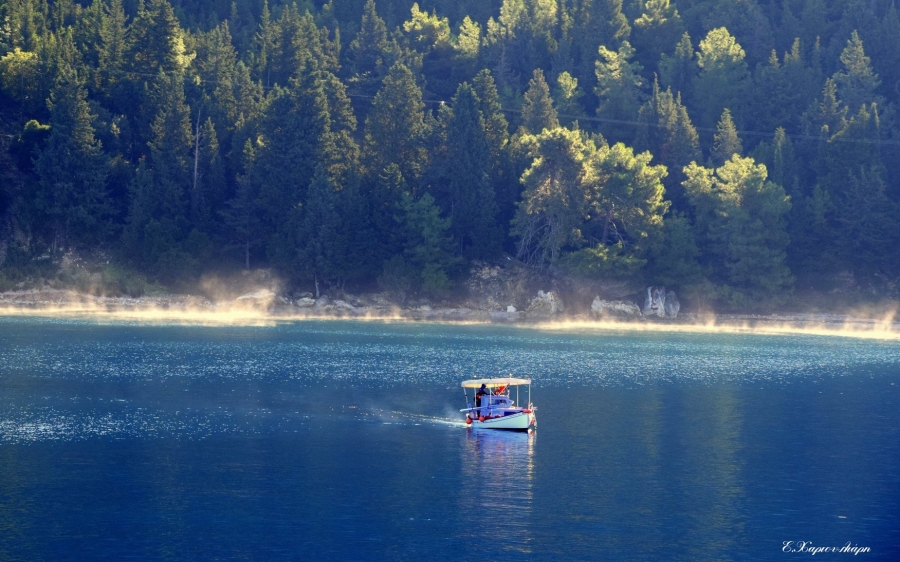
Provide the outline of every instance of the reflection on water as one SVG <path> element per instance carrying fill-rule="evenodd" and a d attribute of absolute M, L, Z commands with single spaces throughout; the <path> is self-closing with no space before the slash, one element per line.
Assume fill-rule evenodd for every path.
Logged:
<path fill-rule="evenodd" d="M 472 523 L 471 528 L 476 531 L 470 538 L 469 545 L 474 553 L 478 552 L 481 541 L 491 541 L 489 552 L 495 552 L 498 547 L 507 552 L 531 553 L 534 473 L 534 448 L 537 432 L 480 431 L 469 429 L 466 433 L 465 446 L 462 450 L 462 511 Z"/>

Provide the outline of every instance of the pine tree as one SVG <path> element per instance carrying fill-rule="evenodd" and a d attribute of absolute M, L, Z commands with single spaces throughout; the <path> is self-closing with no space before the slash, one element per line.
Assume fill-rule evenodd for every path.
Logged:
<path fill-rule="evenodd" d="M 875 94 L 881 83 L 879 76 L 873 70 L 871 66 L 871 60 L 865 53 L 862 42 L 855 29 L 840 56 L 840 60 L 844 69 L 834 74 L 833 79 L 837 87 L 838 98 L 853 112 L 858 111 L 860 106 L 873 102 L 883 104 L 883 98 Z"/>
<path fill-rule="evenodd" d="M 196 124 L 193 132 L 194 136 L 193 157 L 193 174 L 190 195 L 191 222 L 197 228 L 206 233 L 214 233 L 219 229 L 214 219 L 223 207 L 226 196 L 226 184 L 224 164 L 220 151 L 216 129 L 211 118 L 207 119 L 202 125 Z"/>
<path fill-rule="evenodd" d="M 440 210 L 430 195 L 425 194 L 417 200 L 408 193 L 404 193 L 397 206 L 400 213 L 394 217 L 400 229 L 403 250 L 402 258 L 415 275 L 414 287 L 419 288 L 428 295 L 439 295 L 452 287 L 451 278 L 462 261 L 453 254 L 453 243 L 448 231 L 451 225 L 450 220 L 440 217 Z"/>
<path fill-rule="evenodd" d="M 641 150 L 648 150 L 659 157 L 659 161 L 667 167 L 669 173 L 664 180 L 668 197 L 672 202 L 674 207 L 683 211 L 689 208 L 683 194 L 682 181 L 684 180 L 683 169 L 691 162 L 700 160 L 699 136 L 691 121 L 686 108 L 681 102 L 681 96 L 673 96 L 671 90 L 660 91 L 658 83 L 654 82 L 652 97 L 640 108 L 638 120 L 644 125 L 638 129 L 635 146 Z"/>
<path fill-rule="evenodd" d="M 897 201 L 888 196 L 887 187 L 882 170 L 876 167 L 867 166 L 850 172 L 846 187 L 836 196 L 835 209 L 839 233 L 835 241 L 845 266 L 862 277 L 870 278 L 874 275 L 896 275 L 899 269 L 900 249 L 900 206 Z"/>
<path fill-rule="evenodd" d="M 421 92 L 410 70 L 400 62 L 391 68 L 374 100 L 365 125 L 365 137 L 363 149 L 363 161 L 370 179 L 375 177 L 392 164 L 396 164 L 404 180 L 415 194 L 418 181 L 427 163 L 428 155 L 424 143 L 428 130 L 425 118 Z"/>
<path fill-rule="evenodd" d="M 694 81 L 694 98 L 696 106 L 701 108 L 699 121 L 702 126 L 711 128 L 715 124 L 725 107 L 730 108 L 740 123 L 745 102 L 745 92 L 749 75 L 743 49 L 724 27 L 710 31 L 700 43 L 700 49 L 697 55 L 697 62 L 701 72 Z"/>
<path fill-rule="evenodd" d="M 698 71 L 690 35 L 686 31 L 676 45 L 673 55 L 662 54 L 659 66 L 660 72 L 660 82 L 666 87 L 688 99 L 692 97 L 692 86 Z"/>
<path fill-rule="evenodd" d="M 580 132 L 558 128 L 546 129 L 539 135 L 524 137 L 523 142 L 531 148 L 532 163 L 522 176 L 521 180 L 525 188 L 514 219 L 511 233 L 518 238 L 518 257 L 527 263 L 540 267 L 556 264 L 560 258 L 564 247 L 579 238 L 578 228 L 582 223 L 587 210 L 588 192 L 584 183 L 587 172 L 586 160 L 590 161 L 592 146 L 585 143 Z"/>
<path fill-rule="evenodd" d="M 111 0 L 109 4 L 105 6 L 99 34 L 100 43 L 98 49 L 98 66 L 101 89 L 108 92 L 125 77 L 121 74 L 126 64 L 126 54 L 131 49 L 128 40 L 128 32 L 125 13 L 122 0 Z"/>
<path fill-rule="evenodd" d="M 242 251 L 245 269 L 250 270 L 251 249 L 260 244 L 262 235 L 262 227 L 256 202 L 258 197 L 257 184 L 245 175 L 237 177 L 237 188 L 233 197 L 227 201 L 224 207 L 219 213 L 225 224 L 225 239 L 229 241 L 229 248 L 238 248 Z M 255 159 L 255 152 L 252 144 L 249 140 L 245 143 L 243 155 L 245 167 L 249 168 Z"/>
<path fill-rule="evenodd" d="M 336 274 L 336 248 L 337 236 L 340 225 L 340 217 L 337 210 L 337 196 L 334 182 L 328 177 L 325 167 L 319 164 L 315 170 L 307 192 L 306 202 L 302 211 L 303 215 L 298 238 L 299 259 L 300 267 L 314 280 L 317 299 L 320 295 L 319 281 L 334 281 Z"/>
<path fill-rule="evenodd" d="M 643 81 L 641 76 L 642 68 L 638 63 L 629 62 L 634 54 L 634 50 L 627 41 L 623 41 L 621 46 L 617 52 L 610 51 L 603 46 L 599 48 L 600 59 L 596 61 L 595 72 L 597 81 L 596 94 L 600 101 L 597 111 L 599 117 L 610 120 L 603 127 L 613 139 L 624 139 L 631 131 L 631 127 L 617 122 L 635 120 L 645 96 L 642 91 Z"/>
<path fill-rule="evenodd" d="M 542 70 L 538 68 L 534 70 L 532 79 L 530 80 L 528 89 L 525 93 L 521 113 L 521 127 L 526 133 L 539 134 L 546 129 L 553 129 L 559 127 L 559 122 L 557 112 L 554 106 L 550 91 Z"/>
<path fill-rule="evenodd" d="M 791 206 L 790 201 L 782 187 L 767 180 L 767 168 L 753 160 L 735 155 L 721 167 L 709 170 L 694 163 L 685 168 L 685 189 L 694 209 L 699 244 L 704 265 L 712 282 L 717 285 L 719 300 L 726 305 L 739 307 L 776 305 L 786 297 L 793 283 L 793 278 L 786 264 L 786 248 L 789 241 L 786 230 L 785 217 Z"/>
<path fill-rule="evenodd" d="M 438 202 L 451 222 L 451 231 L 462 255 L 477 257 L 489 257 L 499 252 L 500 243 L 496 225 L 497 204 L 490 173 L 491 159 L 489 143 L 482 114 L 478 107 L 479 101 L 472 87 L 465 83 L 460 85 L 452 101 L 452 109 L 444 114 L 446 131 L 445 147 L 436 166 L 440 180 L 436 184 L 435 192 L 439 195 Z"/>
<path fill-rule="evenodd" d="M 350 83 L 354 91 L 359 94 L 372 95 L 377 92 L 382 80 L 386 75 L 390 67 L 386 65 L 386 54 L 391 48 L 385 21 L 378 16 L 374 0 L 367 0 L 364 9 L 358 34 L 350 43 L 348 53 L 349 70 L 351 74 Z"/>
<path fill-rule="evenodd" d="M 594 65 L 598 50 L 601 45 L 616 51 L 621 43 L 629 37 L 631 28 L 626 17 L 622 12 L 623 0 L 573 0 L 565 9 L 573 24 L 571 35 L 573 39 L 572 54 L 576 77 L 585 85 L 593 80 Z"/>
<path fill-rule="evenodd" d="M 684 24 L 676 6 L 669 0 L 648 0 L 643 6 L 643 13 L 634 22 L 634 43 L 639 61 L 643 67 L 650 68 L 656 64 L 661 54 L 667 50 L 681 38 L 685 32 Z"/>
<path fill-rule="evenodd" d="M 95 136 L 85 88 L 70 71 L 60 78 L 50 97 L 50 135 L 35 161 L 35 171 L 39 179 L 39 188 L 34 198 L 40 213 L 49 224 L 52 235 L 52 248 L 66 249 L 70 243 L 98 243 L 108 231 L 108 216 L 110 211 L 106 188 L 107 164 L 100 145 Z"/>
<path fill-rule="evenodd" d="M 715 167 L 723 166 L 727 161 L 731 160 L 734 155 L 742 156 L 743 152 L 742 143 L 731 116 L 730 110 L 725 108 L 717 126 L 717 132 L 715 135 L 711 155 L 712 160 Z"/>
<path fill-rule="evenodd" d="M 166 0 L 149 0 L 142 8 L 128 29 L 127 43 L 128 47 L 126 58 L 129 70 L 140 76 L 155 76 L 158 70 L 168 73 L 184 70 L 191 59 L 186 57 L 182 33 L 172 7 Z"/>
<path fill-rule="evenodd" d="M 669 206 L 669 202 L 663 200 L 665 191 L 661 180 L 668 174 L 664 165 L 650 165 L 652 156 L 648 151 L 635 155 L 633 149 L 621 143 L 608 147 L 600 147 L 589 162 L 590 170 L 586 182 L 590 189 L 589 206 L 599 228 L 599 243 L 604 246 L 617 242 L 630 247 L 629 254 L 644 255 L 654 238 L 658 238 L 661 233 L 662 219 Z"/>

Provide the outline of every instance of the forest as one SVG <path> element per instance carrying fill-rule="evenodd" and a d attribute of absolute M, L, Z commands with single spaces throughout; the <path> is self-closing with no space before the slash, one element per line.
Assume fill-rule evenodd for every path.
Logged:
<path fill-rule="evenodd" d="M 900 13 L 893 0 L 428 0 L 56 0 L 0 0 L 0 281 L 14 282 L 28 264 L 72 250 L 104 250 L 115 261 L 161 283 L 175 283 L 215 269 L 271 268 L 293 285 L 313 291 L 373 289 L 438 297 L 453 290 L 473 260 L 512 258 L 553 275 L 670 286 L 727 311 L 789 304 L 800 286 L 826 291 L 846 285 L 896 293 L 900 269 Z"/>

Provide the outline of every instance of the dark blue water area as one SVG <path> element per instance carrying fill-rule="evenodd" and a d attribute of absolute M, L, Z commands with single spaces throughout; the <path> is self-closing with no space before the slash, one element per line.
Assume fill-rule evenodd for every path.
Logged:
<path fill-rule="evenodd" d="M 810 552 L 783 552 L 805 541 L 815 547 L 867 546 L 863 553 L 819 552 L 813 559 L 900 560 L 900 342 L 833 337 L 540 330 L 520 327 L 311 321 L 264 327 L 210 327 L 0 318 L 0 560 L 803 560 Z M 529 435 L 466 430 L 457 409 L 465 406 L 460 380 L 509 374 L 532 378 L 539 430 Z"/>

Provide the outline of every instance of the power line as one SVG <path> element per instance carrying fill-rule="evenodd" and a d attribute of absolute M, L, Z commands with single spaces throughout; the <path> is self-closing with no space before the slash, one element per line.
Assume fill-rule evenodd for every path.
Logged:
<path fill-rule="evenodd" d="M 847 138 L 842 136 L 831 137 L 790 133 L 784 136 L 793 140 L 828 142 L 841 142 L 896 146 L 900 144 L 900 140 Z M 633 126 L 638 127 L 649 127 L 661 129 L 666 127 L 657 123 L 648 123 L 635 120 L 627 120 L 567 114 L 558 114 L 558 116 L 575 120 Z M 98 71 L 126 75 L 150 77 L 156 77 L 158 74 L 112 69 L 97 69 Z M 738 134 L 745 137 L 771 138 L 775 133 L 746 130 L 737 130 Z M 428 99 L 422 98 L 423 103 L 452 106 L 452 100 Z M 344 93 L 349 97 L 353 98 L 374 99 L 375 95 Z M 715 134 L 717 129 L 695 126 L 694 130 Z M 501 107 L 500 111 L 519 114 L 523 110 L 511 108 Z M 256 85 L 266 91 L 271 91 L 280 85 L 266 86 L 260 83 Z M 203 80 L 211 84 L 227 84 L 224 82 L 213 80 Z"/>

